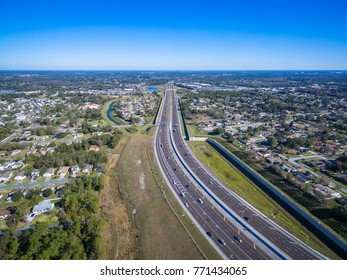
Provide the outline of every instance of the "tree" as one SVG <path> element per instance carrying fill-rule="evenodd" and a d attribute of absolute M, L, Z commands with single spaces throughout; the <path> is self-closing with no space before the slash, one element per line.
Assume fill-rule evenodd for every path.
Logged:
<path fill-rule="evenodd" d="M 21 199 L 23 196 L 21 192 L 22 191 L 17 190 L 19 191 L 16 191 L 16 192 L 12 194 L 12 201 L 17 202 L 20 200 L 21 200 Z"/>
<path fill-rule="evenodd" d="M 269 138 L 268 136 L 268 141 L 271 148 L 273 148 L 278 145 L 278 141 L 277 140 L 274 136 L 270 136 Z"/>
<path fill-rule="evenodd" d="M 214 129 L 213 128 L 212 134 L 215 135 L 219 135 L 223 133 L 224 133 L 225 130 L 222 128 L 218 127 Z"/>
<path fill-rule="evenodd" d="M 42 193 L 43 198 L 44 197 L 48 197 L 52 195 L 53 193 L 51 189 L 49 188 L 45 189 Z"/>

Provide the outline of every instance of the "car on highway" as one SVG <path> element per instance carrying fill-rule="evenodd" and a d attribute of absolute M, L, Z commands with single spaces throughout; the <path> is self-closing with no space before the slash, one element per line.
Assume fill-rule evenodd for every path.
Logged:
<path fill-rule="evenodd" d="M 238 242 L 242 243 L 242 238 L 241 240 L 240 236 L 236 235 L 234 237 Z"/>
<path fill-rule="evenodd" d="M 212 185 L 213 184 L 212 181 L 208 181 L 210 182 L 208 183 Z"/>
<path fill-rule="evenodd" d="M 197 201 L 202 204 L 203 204 L 203 202 L 201 198 L 198 198 Z"/>
<path fill-rule="evenodd" d="M 179 194 L 183 197 L 185 197 L 185 193 L 184 194 L 183 192 Z"/>
<path fill-rule="evenodd" d="M 218 242 L 224 246 L 226 245 L 225 241 L 223 239 L 219 238 L 218 241 Z"/>
<path fill-rule="evenodd" d="M 189 208 L 189 204 L 185 202 L 184 205 L 188 208 Z"/>
<path fill-rule="evenodd" d="M 184 187 L 189 188 L 189 185 L 188 184 Z"/>
<path fill-rule="evenodd" d="M 247 222 L 249 219 L 249 218 L 245 216 L 244 218 Z"/>
<path fill-rule="evenodd" d="M 209 231 L 206 232 L 206 233 L 209 237 L 213 237 L 213 234 Z"/>

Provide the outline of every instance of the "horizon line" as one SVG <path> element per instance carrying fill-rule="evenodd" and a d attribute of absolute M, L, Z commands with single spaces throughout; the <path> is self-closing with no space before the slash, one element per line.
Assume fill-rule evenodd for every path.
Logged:
<path fill-rule="evenodd" d="M 117 71 L 128 72 L 133 71 L 133 72 L 137 71 L 154 72 L 163 72 L 167 71 L 179 72 L 177 71 L 184 72 L 194 72 L 192 71 L 199 72 L 214 71 L 223 72 L 232 71 L 236 72 L 249 71 L 304 71 L 302 72 L 311 71 L 347 71 L 347 69 L 245 69 L 241 70 L 235 69 L 186 69 L 134 69 L 131 70 L 127 69 L 10 69 L 0 69 L 0 72 L 33 71 L 89 71 Z"/>

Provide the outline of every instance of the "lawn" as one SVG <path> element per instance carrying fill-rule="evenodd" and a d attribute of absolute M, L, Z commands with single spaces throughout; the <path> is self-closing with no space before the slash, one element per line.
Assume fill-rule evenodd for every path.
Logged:
<path fill-rule="evenodd" d="M 12 159 L 17 160 L 23 160 L 23 159 L 28 151 L 30 150 L 28 149 L 23 149 L 21 152 L 13 156 L 12 155 Z"/>
<path fill-rule="evenodd" d="M 4 219 L 0 219 L 0 230 L 3 229 L 7 229 L 6 220 Z"/>
<path fill-rule="evenodd" d="M 48 222 L 50 224 L 54 224 L 58 223 L 58 218 L 55 214 L 56 211 L 52 211 L 52 213 L 43 213 L 39 215 L 36 215 L 32 223 L 32 225 L 33 225 L 39 222 Z"/>

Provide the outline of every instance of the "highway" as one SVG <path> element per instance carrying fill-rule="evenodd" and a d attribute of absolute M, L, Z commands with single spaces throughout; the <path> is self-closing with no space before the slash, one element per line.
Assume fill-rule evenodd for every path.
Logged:
<path fill-rule="evenodd" d="M 168 116 L 169 112 L 168 108 L 169 94 L 166 94 L 164 101 L 158 129 L 156 135 L 155 148 L 157 159 L 164 175 L 172 189 L 176 197 L 180 202 L 194 222 L 217 250 L 225 259 L 268 259 L 277 258 L 275 254 L 266 249 L 264 251 L 254 245 L 254 240 L 247 238 L 243 238 L 241 243 L 234 238 L 239 235 L 240 229 L 233 224 L 230 220 L 226 219 L 219 209 L 208 200 L 202 200 L 203 196 L 198 187 L 193 180 L 184 170 L 175 155 L 172 148 L 170 138 L 170 124 Z M 202 203 L 198 202 L 198 199 L 201 199 Z M 211 233 L 209 237 L 207 232 Z M 225 245 L 222 244 L 224 239 Z"/>
<path fill-rule="evenodd" d="M 188 214 L 210 242 L 225 259 L 322 259 L 323 257 L 301 242 L 278 226 L 220 183 L 217 179 L 213 177 L 195 157 L 184 141 L 182 135 L 173 84 L 169 84 L 166 91 L 159 120 L 159 125 L 155 139 L 155 152 L 160 167 L 173 192 Z"/>

